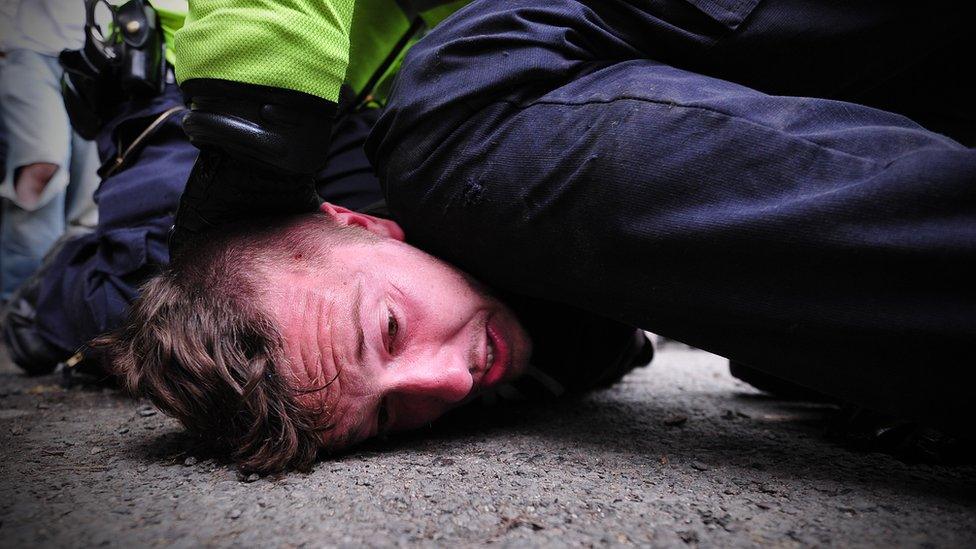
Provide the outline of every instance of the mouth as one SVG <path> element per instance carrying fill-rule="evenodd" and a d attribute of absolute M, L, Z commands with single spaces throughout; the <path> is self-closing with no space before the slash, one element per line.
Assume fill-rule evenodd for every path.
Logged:
<path fill-rule="evenodd" d="M 500 382 L 508 371 L 511 358 L 510 346 L 503 336 L 496 317 L 492 315 L 486 323 L 486 345 L 485 360 L 483 368 L 484 373 L 480 382 L 481 387 L 490 387 Z"/>

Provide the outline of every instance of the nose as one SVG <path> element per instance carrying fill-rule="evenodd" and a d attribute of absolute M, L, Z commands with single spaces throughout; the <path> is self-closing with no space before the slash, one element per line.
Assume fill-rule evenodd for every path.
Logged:
<path fill-rule="evenodd" d="M 442 401 L 446 403 L 456 403 L 467 397 L 473 387 L 473 378 L 469 369 L 470 358 L 466 352 L 460 352 L 452 346 L 447 346 L 430 353 L 426 353 L 401 362 L 393 370 L 393 389 L 401 398 L 418 397 L 426 400 L 431 399 Z"/>

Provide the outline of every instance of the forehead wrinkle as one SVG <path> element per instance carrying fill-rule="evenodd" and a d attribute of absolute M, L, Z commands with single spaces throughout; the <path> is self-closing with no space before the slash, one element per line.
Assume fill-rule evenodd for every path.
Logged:
<path fill-rule="evenodd" d="M 288 363 L 287 376 L 296 384 L 296 388 L 303 388 L 309 379 L 302 380 L 302 373 L 309 377 L 304 337 L 305 333 L 304 312 L 307 306 L 308 296 L 307 292 L 300 288 L 288 288 L 281 296 L 280 303 L 287 307 L 281 315 L 285 333 L 285 344 L 288 351 Z"/>
<path fill-rule="evenodd" d="M 333 374 L 324 376 L 321 381 L 322 390 L 328 390 L 337 402 L 341 394 L 342 382 L 340 378 L 341 368 L 336 355 L 335 323 L 331 315 L 332 307 L 325 311 L 325 300 L 320 298 L 316 313 L 316 320 L 312 326 L 314 333 L 314 339 L 316 343 L 317 357 L 322 365 L 321 372 L 325 372 L 323 359 L 327 356 L 331 357 Z M 328 348 L 329 353 L 322 353 L 323 348 Z M 329 336 L 326 340 L 324 336 L 327 331 Z M 322 327 L 323 319 L 327 327 Z M 334 305 L 333 301 L 330 305 Z"/>
<path fill-rule="evenodd" d="M 297 352 L 295 358 L 302 363 L 291 369 L 292 376 L 297 382 L 297 389 L 301 392 L 299 399 L 305 406 L 314 407 L 317 403 L 316 390 L 327 383 L 328 374 L 323 359 L 319 327 L 327 307 L 327 301 L 323 295 L 305 288 L 296 288 L 288 292 L 297 297 L 297 302 L 290 308 L 291 318 L 290 322 L 298 327 L 296 331 L 299 337 L 295 345 Z M 300 379 L 303 372 L 305 379 Z"/>
<path fill-rule="evenodd" d="M 315 388 L 328 392 L 325 396 L 332 407 L 327 412 L 327 420 L 331 428 L 323 433 L 323 441 L 327 447 L 335 445 L 350 437 L 349 427 L 343 425 L 345 419 L 350 418 L 349 409 L 356 409 L 343 399 L 343 381 L 347 373 L 345 367 L 349 364 L 339 340 L 338 325 L 335 321 L 336 299 L 328 302 L 323 298 L 317 300 L 315 322 L 306 323 L 306 328 L 314 331 L 313 339 L 315 343 L 317 359 L 322 366 L 320 373 L 321 381 Z M 329 370 L 325 361 L 325 357 L 331 358 L 332 374 Z M 309 291 L 311 295 L 321 297 L 317 292 Z M 325 327 L 321 326 L 324 319 Z"/>
<path fill-rule="evenodd" d="M 334 302 L 332 311 L 338 314 L 347 313 L 352 325 L 341 345 L 334 330 L 331 334 L 331 352 L 333 363 L 337 368 L 335 378 L 339 386 L 336 391 L 336 406 L 330 419 L 332 424 L 338 427 L 332 434 L 334 440 L 328 441 L 330 445 L 342 445 L 347 442 L 362 437 L 363 432 L 368 431 L 371 424 L 369 420 L 371 407 L 356 405 L 363 399 L 372 400 L 374 387 L 370 386 L 346 395 L 342 398 L 342 381 L 350 376 L 361 376 L 365 368 L 364 357 L 364 345 L 360 308 L 363 297 L 363 288 L 366 282 L 364 273 L 358 271 L 350 277 L 356 287 L 348 294 L 350 310 L 346 310 L 346 303 L 340 306 Z M 332 324 L 333 330 L 336 325 Z"/>
<path fill-rule="evenodd" d="M 361 423 L 361 418 L 351 418 L 348 413 L 349 403 L 343 403 L 342 396 L 342 386 L 343 378 L 347 375 L 346 366 L 350 365 L 353 357 L 345 356 L 342 347 L 337 344 L 336 326 L 335 322 L 330 322 L 329 327 L 331 345 L 330 353 L 335 370 L 334 381 L 336 386 L 334 390 L 336 406 L 329 421 L 334 425 L 340 425 L 343 419 L 349 418 L 356 420 L 355 424 Z M 358 280 L 356 292 L 356 297 L 350 300 L 353 305 L 353 313 L 350 317 L 352 324 L 352 330 L 354 334 L 359 332 L 358 296 L 361 296 L 362 286 L 362 277 L 356 277 Z M 335 433 L 337 441 L 349 438 L 351 433 L 347 426 L 345 430 L 341 429 L 339 433 Z"/>
<path fill-rule="evenodd" d="M 301 306 L 297 308 L 302 328 L 303 336 L 300 347 L 300 355 L 303 362 L 303 368 L 308 378 L 310 389 L 319 383 L 322 377 L 321 352 L 317 327 L 320 321 L 324 301 L 312 292 L 306 290 L 302 292 Z M 316 345 L 307 345 L 311 340 Z"/>

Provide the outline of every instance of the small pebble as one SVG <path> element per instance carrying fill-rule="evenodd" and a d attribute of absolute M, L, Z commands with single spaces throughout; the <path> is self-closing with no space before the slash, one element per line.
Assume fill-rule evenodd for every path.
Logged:
<path fill-rule="evenodd" d="M 243 478 L 243 482 L 248 483 L 252 483 L 257 481 L 261 478 L 259 474 L 255 473 L 252 473 Z"/>
<path fill-rule="evenodd" d="M 90 455 L 96 455 L 104 451 L 104 448 L 103 448 L 99 446 L 93 446 L 90 451 Z"/>
<path fill-rule="evenodd" d="M 242 511 L 239 509 L 233 509 L 228 515 L 230 519 L 235 520 L 237 519 L 242 515 Z"/>
<path fill-rule="evenodd" d="M 121 434 L 125 434 L 129 432 L 129 428 L 125 427 L 118 429 L 117 433 L 121 435 Z"/>
<path fill-rule="evenodd" d="M 680 538 L 687 544 L 699 543 L 699 535 L 697 531 L 691 530 L 686 530 L 684 531 L 678 531 L 677 533 Z"/>
<path fill-rule="evenodd" d="M 23 435 L 25 431 L 23 427 L 21 426 L 14 426 L 10 431 L 12 436 L 18 436 Z"/>
<path fill-rule="evenodd" d="M 150 417 L 155 415 L 158 413 L 155 409 L 148 407 L 144 407 L 139 409 L 138 414 L 142 417 Z"/>
<path fill-rule="evenodd" d="M 190 456 L 191 457 L 187 457 L 184 461 L 184 466 L 191 466 L 195 465 L 199 462 L 198 461 L 196 457 Z"/>
<path fill-rule="evenodd" d="M 664 425 L 672 427 L 685 425 L 684 424 L 688 421 L 688 417 L 684 415 L 673 415 L 668 417 L 663 420 Z"/>
<path fill-rule="evenodd" d="M 709 467 L 705 464 L 699 461 L 694 461 L 690 463 L 691 467 L 699 471 L 704 471 L 708 469 Z"/>

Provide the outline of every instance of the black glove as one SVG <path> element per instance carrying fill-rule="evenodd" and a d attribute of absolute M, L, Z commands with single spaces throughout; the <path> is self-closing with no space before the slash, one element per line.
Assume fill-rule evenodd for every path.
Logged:
<path fill-rule="evenodd" d="M 323 168 L 326 161 L 335 103 L 296 91 L 219 80 L 195 79 L 184 83 L 182 87 L 190 102 L 190 111 L 183 120 L 183 127 L 191 142 L 201 150 L 181 199 L 170 241 L 170 252 L 172 257 L 192 238 L 212 227 L 256 216 L 316 211 L 321 202 L 314 188 L 314 175 Z"/>

